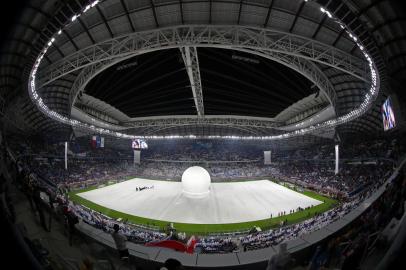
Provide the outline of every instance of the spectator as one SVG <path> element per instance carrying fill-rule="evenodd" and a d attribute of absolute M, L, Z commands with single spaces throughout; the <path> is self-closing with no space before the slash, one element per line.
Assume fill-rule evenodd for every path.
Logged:
<path fill-rule="evenodd" d="M 93 265 L 93 261 L 88 257 L 87 257 L 85 258 L 84 258 L 80 265 L 79 270 L 92 270 L 94 269 Z"/>
<path fill-rule="evenodd" d="M 112 236 L 116 245 L 116 247 L 119 253 L 119 257 L 122 259 L 127 259 L 129 258 L 129 254 L 128 250 L 126 246 L 127 236 L 126 238 L 123 234 L 119 233 L 119 230 L 120 228 L 118 224 L 114 224 L 113 229 L 114 229 L 114 233 L 113 231 Z"/>
<path fill-rule="evenodd" d="M 69 209 L 67 212 L 66 217 L 68 229 L 69 239 L 69 243 L 71 247 L 72 245 L 73 238 L 75 231 L 75 223 L 76 225 L 79 221 L 78 218 L 75 214 L 74 212 Z"/>
<path fill-rule="evenodd" d="M 290 263 L 291 265 L 292 259 L 290 254 L 287 250 L 287 243 L 283 243 L 279 245 L 279 253 L 276 254 L 272 256 L 270 260 L 268 261 L 268 265 L 266 270 L 280 270 L 289 269 Z"/>
<path fill-rule="evenodd" d="M 46 226 L 45 220 L 43 208 L 43 204 L 42 200 L 40 196 L 40 189 L 38 185 L 39 184 L 34 184 L 33 186 L 32 193 L 33 191 L 33 196 L 32 196 L 35 207 L 38 213 L 41 225 L 44 229 L 44 230 L 48 231 L 47 224 Z"/>
<path fill-rule="evenodd" d="M 182 265 L 178 260 L 170 258 L 165 261 L 164 266 L 159 269 L 161 270 L 179 270 L 183 269 Z"/>

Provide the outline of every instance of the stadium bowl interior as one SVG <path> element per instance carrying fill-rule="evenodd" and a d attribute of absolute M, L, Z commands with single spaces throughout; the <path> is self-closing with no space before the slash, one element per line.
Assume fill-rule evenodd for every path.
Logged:
<path fill-rule="evenodd" d="M 401 1 L 388 0 L 50 0 L 23 0 L 4 3 L 1 10 L 0 77 L 1 214 L 4 236 L 1 263 L 8 269 L 145 269 L 395 269 L 402 262 L 406 240 L 406 109 L 406 9 Z"/>

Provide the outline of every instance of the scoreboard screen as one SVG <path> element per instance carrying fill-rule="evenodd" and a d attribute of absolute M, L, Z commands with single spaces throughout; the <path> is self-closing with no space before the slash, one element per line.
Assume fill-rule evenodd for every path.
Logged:
<path fill-rule="evenodd" d="M 382 114 L 384 131 L 386 131 L 396 127 L 395 115 L 390 97 L 388 97 L 381 107 L 381 112 Z"/>
<path fill-rule="evenodd" d="M 145 140 L 141 139 L 133 139 L 132 142 L 132 149 L 147 149 L 148 147 L 148 146 Z"/>

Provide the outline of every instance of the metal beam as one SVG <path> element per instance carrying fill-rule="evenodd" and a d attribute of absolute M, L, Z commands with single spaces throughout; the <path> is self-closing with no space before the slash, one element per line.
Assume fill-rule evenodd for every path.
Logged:
<path fill-rule="evenodd" d="M 272 0 L 271 1 L 269 5 L 265 21 L 264 22 L 263 27 L 266 28 L 268 24 L 270 17 L 270 15 L 272 11 L 274 2 L 276 1 Z"/>
<path fill-rule="evenodd" d="M 182 0 L 179 0 L 179 6 L 181 19 L 181 23 L 184 24 L 183 5 Z"/>
<path fill-rule="evenodd" d="M 101 17 L 103 22 L 107 29 L 112 39 L 114 36 L 112 30 L 104 14 L 98 5 L 97 7 L 96 5 L 96 9 Z"/>
<path fill-rule="evenodd" d="M 62 30 L 62 33 L 65 34 L 65 35 L 71 43 L 77 52 L 78 50 L 79 52 L 79 48 L 72 38 L 70 34 L 65 30 Z"/>
<path fill-rule="evenodd" d="M 204 26 L 177 26 L 142 32 L 134 33 L 126 37 L 119 37 L 93 45 L 69 56 L 39 71 L 39 82 L 37 89 L 74 71 L 82 69 L 81 73 L 76 79 L 72 92 L 71 105 L 78 91 L 83 86 L 95 75 L 109 66 L 127 58 L 147 52 L 161 49 L 185 47 L 185 45 L 194 45 L 204 47 L 214 47 L 238 50 L 254 54 L 274 60 L 295 70 L 316 84 L 326 95 L 334 107 L 336 98 L 334 89 L 326 76 L 317 66 L 314 62 L 322 63 L 328 66 L 341 70 L 364 80 L 367 76 L 362 74 L 365 70 L 365 61 L 329 46 L 313 40 L 278 31 L 239 26 Z"/>
<path fill-rule="evenodd" d="M 99 110 L 83 104 L 78 104 L 77 103 L 76 108 L 87 114 L 91 117 L 94 117 L 102 121 L 107 122 L 110 124 L 118 125 L 119 123 L 119 121 L 115 119 L 106 113 Z"/>
<path fill-rule="evenodd" d="M 79 16 L 78 20 L 81 26 L 86 33 L 93 45 L 94 44 L 96 43 L 94 39 L 90 33 L 89 29 L 88 29 L 81 18 Z"/>
<path fill-rule="evenodd" d="M 287 66 L 293 66 L 312 81 L 319 79 L 318 83 L 323 80 L 322 72 L 314 67 L 318 63 L 340 70 L 354 77 L 372 84 L 371 93 L 376 93 L 375 88 L 379 90 L 379 80 L 376 76 L 375 69 L 369 68 L 367 58 L 371 62 L 368 56 L 364 59 L 352 55 L 326 44 L 304 37 L 280 31 L 247 26 L 213 25 L 180 25 L 134 33 L 104 41 L 74 53 L 46 67 L 34 71 L 31 82 L 32 97 L 38 99 L 35 89 L 39 90 L 43 86 L 75 71 L 81 70 L 81 74 L 88 75 L 82 77 L 79 87 L 90 80 L 93 76 L 110 65 L 140 54 L 164 49 L 188 47 L 211 47 L 238 50 L 273 59 Z M 271 137 L 276 139 L 299 135 L 341 124 L 357 117 L 366 110 L 369 100 L 375 96 L 367 95 L 365 101 L 361 107 L 347 115 L 326 122 L 308 129 L 297 130 L 293 133 Z M 62 122 L 108 134 L 113 131 L 84 124 L 59 114 L 49 109 L 40 97 L 37 106 L 52 118 Z M 117 137 L 132 137 L 126 134 L 116 133 Z M 206 118 L 196 117 L 197 121 Z M 79 82 L 80 75 L 74 82 Z M 313 78 L 310 74 L 316 74 Z M 218 120 L 215 125 L 219 124 Z"/>
<path fill-rule="evenodd" d="M 188 126 L 192 125 L 207 126 L 213 126 L 236 127 L 252 127 L 263 128 L 268 129 L 277 127 L 279 124 L 275 122 L 267 120 L 256 120 L 243 117 L 239 118 L 231 116 L 230 117 L 224 116 L 213 116 L 202 118 L 194 116 L 180 116 L 175 118 L 155 117 L 147 119 L 141 120 L 136 120 L 129 122 L 123 124 L 123 126 L 130 128 L 153 127 L 161 127 Z"/>
<path fill-rule="evenodd" d="M 240 24 L 241 14 L 242 12 L 243 0 L 240 0 L 239 7 L 238 17 L 237 20 L 237 24 Z"/>
<path fill-rule="evenodd" d="M 127 36 L 118 37 L 90 46 L 72 54 L 40 70 L 38 88 L 70 73 L 98 62 L 126 56 L 133 56 L 152 51 L 189 46 L 200 47 L 213 47 L 233 49 L 244 49 L 248 52 L 272 55 L 281 55 L 297 57 L 326 65 L 335 68 L 367 82 L 369 77 L 366 71 L 368 70 L 366 61 L 326 44 L 308 38 L 274 30 L 243 26 L 200 25 L 180 25 L 134 33 Z"/>
<path fill-rule="evenodd" d="M 328 16 L 325 14 L 324 14 L 322 19 L 319 23 L 317 27 L 312 36 L 313 39 L 316 39 L 317 35 L 319 32 L 321 28 L 324 24 Z"/>
<path fill-rule="evenodd" d="M 125 4 L 124 0 L 120 0 L 122 6 L 124 10 L 128 21 L 131 28 L 132 32 L 135 32 L 135 28 L 132 21 L 130 16 L 128 10 L 126 3 Z"/>
<path fill-rule="evenodd" d="M 292 32 L 296 24 L 297 20 L 299 17 L 301 13 L 303 8 L 306 3 L 304 0 L 300 5 L 298 10 L 295 15 L 295 17 L 293 21 L 289 30 L 290 34 Z"/>
<path fill-rule="evenodd" d="M 182 47 L 180 49 L 182 56 L 186 69 L 190 82 L 194 101 L 198 116 L 203 118 L 204 114 L 204 106 L 202 88 L 198 56 L 196 47 Z"/>
<path fill-rule="evenodd" d="M 174 130 L 176 134 L 185 134 L 185 131 L 190 134 L 190 131 L 185 129 L 186 125 L 182 126 L 173 126 L 157 127 L 151 128 L 148 132 L 142 133 L 148 136 L 152 136 L 160 134 L 163 134 L 164 131 L 171 131 L 169 134 L 174 132 Z M 221 134 L 221 131 L 226 132 L 231 130 L 235 131 L 236 130 L 244 132 L 250 135 L 251 136 L 260 136 L 260 133 L 254 128 L 248 127 L 250 128 L 244 127 L 235 126 L 231 127 L 226 127 L 229 129 L 225 129 L 221 127 L 219 128 L 218 128 Z M 195 130 L 193 133 L 198 136 L 204 136 L 204 134 L 199 134 L 198 130 Z M 204 128 L 208 129 L 212 129 L 214 127 L 210 126 L 205 126 Z"/>
<path fill-rule="evenodd" d="M 154 0 L 150 0 L 150 3 L 153 14 L 154 19 L 155 23 L 155 27 L 159 27 L 159 24 L 156 12 L 156 8 L 155 5 Z"/>
<path fill-rule="evenodd" d="M 316 85 L 334 107 L 336 102 L 336 93 L 331 83 L 325 74 L 320 70 L 316 64 L 308 60 L 302 58 L 281 54 L 272 54 L 265 52 L 255 52 L 243 49 L 235 49 L 248 53 L 253 53 L 259 56 L 275 61 L 292 69 L 303 75 Z M 116 59 L 111 59 L 93 64 L 85 67 L 79 75 L 77 75 L 76 79 L 71 89 L 70 106 L 74 104 L 77 94 L 84 89 L 88 82 L 98 74 L 109 67 L 132 56 L 130 55 L 125 57 Z"/>

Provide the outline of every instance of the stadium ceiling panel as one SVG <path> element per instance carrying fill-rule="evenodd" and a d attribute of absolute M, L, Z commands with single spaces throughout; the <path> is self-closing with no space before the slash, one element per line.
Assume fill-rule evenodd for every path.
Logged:
<path fill-rule="evenodd" d="M 105 50 L 98 50 L 104 57 L 99 62 L 84 66 L 84 62 L 78 63 L 89 57 L 75 58 L 65 65 L 57 65 L 71 56 L 78 55 L 86 48 L 136 32 L 142 31 L 151 33 L 159 29 L 183 25 L 232 25 L 243 28 L 250 27 L 284 33 L 279 37 L 281 41 L 287 41 L 295 36 L 309 39 L 311 44 L 322 43 L 331 46 L 321 56 L 329 55 L 332 50 L 346 52 L 348 59 L 362 59 L 362 53 L 343 29 L 329 19 L 328 13 L 318 12 L 313 2 L 276 0 L 255 1 L 145 1 L 105 0 L 72 21 L 76 13 L 86 8 L 88 1 L 32 1 L 26 6 L 21 6 L 22 15 L 2 50 L 0 83 L 5 103 L 20 106 L 30 102 L 26 87 L 30 71 L 38 55 L 55 33 L 59 33 L 41 63 L 41 69 L 46 72 L 43 81 L 49 83 L 38 91 L 52 109 L 65 116 L 70 117 L 72 109 L 82 91 L 96 94 L 96 90 L 91 88 L 92 84 L 102 88 L 98 94 L 108 96 L 107 90 L 125 83 L 125 77 L 120 81 L 119 77 L 101 77 L 105 82 L 96 79 L 85 81 L 107 67 L 115 69 L 135 59 L 121 54 L 116 58 L 107 57 Z M 295 70 L 291 82 L 285 82 L 271 91 L 273 95 L 286 95 L 291 101 L 273 98 L 272 106 L 275 111 L 266 115 L 271 118 L 298 101 L 316 93 L 318 88 L 333 106 L 337 115 L 343 115 L 359 105 L 368 88 L 368 83 L 363 81 L 365 70 L 359 65 L 345 66 L 351 68 L 342 68 L 338 65 L 316 56 L 308 59 L 297 59 L 295 50 L 282 56 L 275 53 L 265 60 L 261 55 L 264 51 L 250 51 L 249 57 L 242 51 L 223 52 L 221 48 L 201 48 L 202 53 L 199 57 L 202 80 L 202 91 L 205 113 L 226 114 L 233 109 L 243 116 L 264 116 L 250 109 L 249 104 L 260 104 L 261 98 L 251 87 L 245 92 L 238 94 L 242 87 L 233 92 L 229 83 L 222 83 L 215 74 L 221 71 L 220 61 L 225 68 L 229 63 L 223 61 L 230 56 L 235 64 L 226 71 L 240 70 L 232 74 L 232 81 L 243 74 L 260 84 L 262 79 L 254 80 L 264 71 L 282 77 L 277 64 L 272 63 L 267 70 L 255 69 L 256 61 L 271 63 L 271 59 L 285 61 L 284 65 Z M 392 1 L 371 2 L 366 0 L 348 1 L 329 0 L 325 1 L 316 1 L 325 7 L 335 16 L 344 22 L 363 43 L 377 66 L 381 79 L 381 91 L 387 92 L 389 87 L 386 81 L 386 74 L 403 83 L 405 79 L 406 51 L 403 15 Z M 183 115 L 197 114 L 188 76 L 180 56 L 178 63 L 183 72 L 181 83 L 172 85 L 168 82 L 162 90 L 168 94 L 166 100 L 174 106 L 167 106 L 159 115 L 179 115 L 184 107 Z M 383 98 L 382 94 L 369 112 L 359 119 L 339 127 L 345 132 L 369 129 L 380 129 L 379 103 Z M 214 128 L 191 125 L 182 132 L 209 132 L 238 135 L 255 134 L 269 135 L 278 133 L 275 129 L 252 127 L 247 131 L 229 127 Z M 53 127 L 55 121 L 47 117 L 38 117 L 32 126 L 40 132 Z M 203 71 L 205 58 L 215 62 L 218 69 L 209 69 L 212 78 Z M 147 116 L 149 110 L 139 111 L 123 103 L 125 110 L 133 111 L 131 116 Z M 312 73 L 318 87 L 314 88 L 308 81 L 300 79 L 302 75 L 308 76 Z M 165 131 L 148 129 L 148 135 L 176 132 L 174 127 Z M 206 94 L 212 100 L 221 97 L 221 102 L 213 105 L 205 101 Z M 27 110 L 27 121 L 31 121 L 29 116 L 43 114 L 37 110 Z M 150 99 L 151 107 L 158 108 L 159 99 Z M 135 57 L 151 56 L 168 53 L 160 51 Z M 124 75 L 126 70 L 136 70 L 137 66 L 121 68 Z M 234 104 L 225 110 L 224 102 Z M 162 76 L 168 75 L 169 69 L 164 69 Z M 159 91 L 158 87 L 152 87 L 149 91 Z M 146 70 L 138 76 L 148 76 Z M 153 64 L 158 64 L 161 59 L 156 59 Z M 260 112 L 266 111 L 264 105 Z M 69 27 L 62 27 L 69 22 Z M 205 73 L 207 86 L 205 90 Z M 79 88 L 86 84 L 85 89 Z"/>

